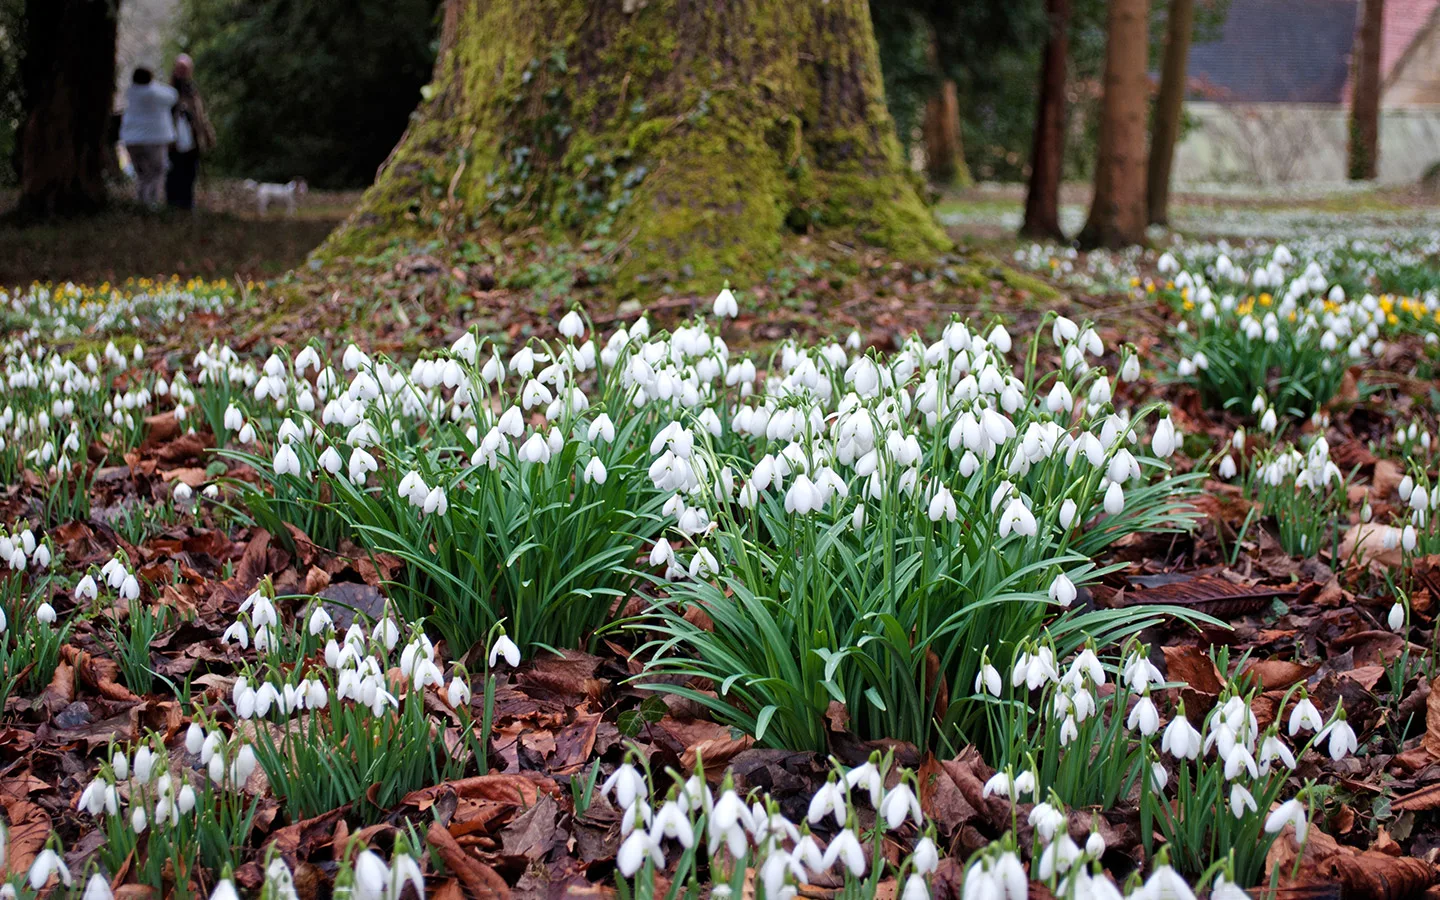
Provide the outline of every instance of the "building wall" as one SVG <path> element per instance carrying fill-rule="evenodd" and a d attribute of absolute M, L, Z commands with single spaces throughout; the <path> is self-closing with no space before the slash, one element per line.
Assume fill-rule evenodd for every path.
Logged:
<path fill-rule="evenodd" d="M 1184 107 L 1188 129 L 1177 149 L 1174 176 L 1178 184 L 1231 183 L 1269 185 L 1338 182 L 1345 180 L 1348 133 L 1348 109 L 1335 105 L 1271 104 L 1225 104 L 1193 100 Z M 1440 161 L 1440 108 L 1386 108 L 1381 114 L 1379 181 L 1387 183 L 1414 183 Z M 1387 91 L 1386 104 L 1394 101 Z"/>
<path fill-rule="evenodd" d="M 1439 23 L 1432 21 L 1428 27 L 1421 31 L 1399 60 L 1396 67 L 1391 71 L 1384 86 L 1382 101 L 1384 105 L 1397 107 L 1440 106 L 1440 30 Z"/>

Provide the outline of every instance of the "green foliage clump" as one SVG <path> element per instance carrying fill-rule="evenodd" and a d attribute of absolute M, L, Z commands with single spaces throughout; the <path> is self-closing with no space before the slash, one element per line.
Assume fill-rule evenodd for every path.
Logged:
<path fill-rule="evenodd" d="M 401 135 L 432 71 L 437 0 L 322 0 L 298 4 L 275 0 L 183 0 L 178 45 L 196 59 L 196 77 L 219 137 L 213 162 L 222 170 L 258 179 L 284 180 L 301 175 L 314 185 L 329 187 L 366 185 Z"/>

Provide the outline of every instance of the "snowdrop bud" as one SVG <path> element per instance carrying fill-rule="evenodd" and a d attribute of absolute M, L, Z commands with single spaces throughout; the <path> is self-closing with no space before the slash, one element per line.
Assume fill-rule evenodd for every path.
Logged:
<path fill-rule="evenodd" d="M 201 751 L 205 738 L 204 728 L 197 722 L 192 722 L 187 730 L 185 741 L 186 751 L 192 754 L 197 754 Z"/>
<path fill-rule="evenodd" d="M 1122 485 L 1118 482 L 1112 481 L 1104 494 L 1103 508 L 1108 515 L 1119 515 L 1124 509 L 1125 500 Z"/>
<path fill-rule="evenodd" d="M 1392 606 L 1388 614 L 1387 621 L 1389 628 L 1393 631 L 1398 632 L 1403 629 L 1405 622 L 1405 611 L 1402 603 L 1397 601 Z"/>
<path fill-rule="evenodd" d="M 1059 573 L 1052 582 L 1049 589 L 1049 596 L 1052 601 L 1067 609 L 1073 603 L 1077 596 L 1077 590 L 1074 584 L 1064 573 Z"/>

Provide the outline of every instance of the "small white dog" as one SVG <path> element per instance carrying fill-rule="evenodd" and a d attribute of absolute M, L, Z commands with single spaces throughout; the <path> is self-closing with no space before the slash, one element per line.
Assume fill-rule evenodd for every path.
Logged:
<path fill-rule="evenodd" d="M 247 189 L 256 195 L 258 211 L 262 216 L 266 214 L 271 201 L 279 201 L 284 203 L 288 214 L 292 216 L 296 214 L 297 198 L 307 192 L 308 188 L 304 178 L 296 178 L 284 184 L 272 183 L 259 183 L 253 180 L 247 180 L 243 183 Z"/>

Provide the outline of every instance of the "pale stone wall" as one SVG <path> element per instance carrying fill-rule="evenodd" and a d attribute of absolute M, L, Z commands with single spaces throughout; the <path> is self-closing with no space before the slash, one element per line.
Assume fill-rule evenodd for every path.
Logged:
<path fill-rule="evenodd" d="M 1337 182 L 1345 180 L 1349 110 L 1342 106 L 1291 104 L 1224 104 L 1197 101 L 1186 103 L 1185 111 L 1189 127 L 1177 149 L 1174 174 L 1177 184 L 1250 183 L 1264 185 Z M 1440 108 L 1388 108 L 1382 109 L 1379 181 L 1387 183 L 1415 183 L 1440 160 Z"/>

